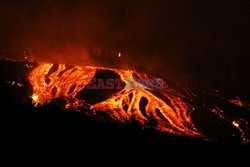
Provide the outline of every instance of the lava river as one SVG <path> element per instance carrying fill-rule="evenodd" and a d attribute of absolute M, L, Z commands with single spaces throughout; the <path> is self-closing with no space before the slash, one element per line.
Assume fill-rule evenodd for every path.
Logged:
<path fill-rule="evenodd" d="M 249 106 L 239 103 L 240 99 L 232 100 L 224 99 L 220 96 L 206 94 L 206 97 L 211 97 L 217 100 L 208 100 L 209 104 L 205 104 L 204 100 L 198 95 L 186 87 L 182 86 L 177 89 L 170 86 L 164 79 L 160 85 L 162 86 L 159 90 L 152 86 L 147 86 L 146 81 L 152 81 L 153 78 L 132 70 L 123 70 L 100 67 L 85 66 L 85 67 L 65 65 L 66 64 L 39 64 L 29 75 L 29 80 L 33 89 L 33 93 L 32 98 L 35 105 L 47 103 L 56 98 L 63 98 L 66 102 L 64 108 L 71 109 L 76 112 L 82 112 L 91 116 L 105 120 L 123 123 L 128 123 L 135 121 L 145 128 L 153 128 L 160 131 L 188 137 L 194 137 L 210 139 L 209 135 L 203 132 L 194 120 L 192 116 L 199 112 L 200 108 L 207 111 L 211 115 L 213 115 L 232 128 L 235 133 L 238 133 L 243 144 L 249 142 L 248 135 L 249 129 L 246 125 L 247 121 L 240 116 L 232 117 L 225 111 L 224 104 L 234 106 L 240 110 L 243 108 L 245 112 L 249 112 Z M 103 84 L 111 78 L 116 81 L 120 81 L 119 88 L 111 87 L 111 89 L 102 89 Z M 104 81 L 99 85 L 99 89 L 88 89 L 91 83 L 97 83 L 98 79 Z M 222 104 L 218 104 L 218 100 L 223 101 Z M 132 79 L 129 84 L 128 79 Z"/>

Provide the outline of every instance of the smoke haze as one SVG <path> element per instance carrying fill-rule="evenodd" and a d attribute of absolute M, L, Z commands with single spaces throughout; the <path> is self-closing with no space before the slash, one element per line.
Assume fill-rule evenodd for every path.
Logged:
<path fill-rule="evenodd" d="M 94 0 L 88 1 L 69 1 L 63 0 L 47 1 L 36 1 L 30 0 L 22 1 L 1 0 L 0 5 L 0 56 L 18 59 L 22 58 L 25 50 L 31 53 L 37 61 L 55 62 L 86 65 L 99 65 L 136 68 L 142 71 L 154 72 L 165 76 L 170 79 L 196 85 L 203 84 L 204 86 L 214 84 L 222 87 L 229 83 L 236 89 L 249 84 L 248 73 L 249 57 L 249 11 L 250 3 L 246 1 L 215 1 L 203 2 L 199 0 L 189 1 L 158 1 L 144 0 L 130 1 L 120 0 L 98 1 Z M 121 56 L 117 57 L 120 51 Z"/>

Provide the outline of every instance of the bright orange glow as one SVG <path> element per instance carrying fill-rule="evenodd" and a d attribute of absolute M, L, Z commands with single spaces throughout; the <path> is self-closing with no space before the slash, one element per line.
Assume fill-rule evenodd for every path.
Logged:
<path fill-rule="evenodd" d="M 232 124 L 236 127 L 238 128 L 239 126 L 239 124 L 235 121 L 233 121 Z"/>
<path fill-rule="evenodd" d="M 171 89 L 165 84 L 163 90 L 159 90 L 164 97 L 168 99 L 171 104 L 168 104 L 161 99 L 151 93 L 149 89 L 139 89 L 135 88 L 131 89 L 124 89 L 115 94 L 107 100 L 91 105 L 90 110 L 94 113 L 98 110 L 107 113 L 115 122 L 130 122 L 133 118 L 144 127 L 149 127 L 150 120 L 157 122 L 154 126 L 154 128 L 164 132 L 172 133 L 174 134 L 195 137 L 202 136 L 195 127 L 190 116 L 190 115 L 193 110 L 188 104 L 183 101 L 180 95 L 172 89 Z M 84 67 L 80 67 L 76 66 L 68 67 L 62 64 L 56 66 L 52 64 L 41 64 L 29 74 L 29 79 L 33 88 L 34 97 L 32 97 L 34 101 L 42 104 L 46 102 L 50 102 L 53 98 L 64 98 L 68 100 L 68 102 L 65 107 L 73 109 L 80 112 L 79 107 L 84 101 L 76 98 L 76 94 L 86 86 L 95 74 L 96 70 L 105 69 L 114 71 L 119 74 L 122 80 L 125 81 L 127 77 L 132 78 L 133 73 L 134 73 L 143 78 L 148 77 L 130 70 L 121 70 L 88 66 Z M 142 98 L 146 98 L 148 102 L 147 102 L 144 113 L 140 110 L 139 103 Z M 126 105 L 127 108 L 125 112 L 124 106 Z M 75 88 L 70 91 L 73 85 Z M 130 95 L 134 97 L 130 100 Z"/>
<path fill-rule="evenodd" d="M 34 94 L 33 93 L 32 98 L 33 101 L 36 105 L 38 102 L 38 95 Z"/>

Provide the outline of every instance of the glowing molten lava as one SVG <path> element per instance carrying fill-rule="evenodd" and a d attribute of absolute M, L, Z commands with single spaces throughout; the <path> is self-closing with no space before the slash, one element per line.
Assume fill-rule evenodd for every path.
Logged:
<path fill-rule="evenodd" d="M 211 136 L 218 135 L 218 138 L 234 137 L 238 133 L 242 142 L 249 143 L 249 131 L 248 122 L 245 118 L 249 111 L 249 105 L 238 98 L 234 100 L 228 100 L 224 97 L 213 93 L 202 91 L 196 94 L 185 86 L 174 86 L 162 79 L 162 88 L 158 89 L 151 87 L 143 87 L 143 80 L 151 80 L 152 78 L 132 70 L 121 70 L 108 68 L 85 66 L 87 67 L 72 66 L 61 64 L 41 64 L 29 73 L 29 80 L 33 88 L 33 92 L 32 99 L 35 104 L 42 104 L 51 102 L 54 99 L 64 99 L 63 108 L 72 110 L 76 112 L 80 112 L 97 118 L 120 123 L 129 123 L 135 121 L 144 128 L 152 128 L 164 132 L 191 137 L 202 137 L 208 139 L 207 134 Z M 90 89 L 87 87 L 97 79 L 106 81 L 110 78 L 119 79 L 122 83 L 119 89 L 115 88 L 107 89 Z M 216 132 L 212 134 L 208 133 L 204 134 L 206 126 Z M 132 83 L 127 80 L 129 78 L 134 78 L 133 84 L 138 86 L 131 86 Z M 225 131 L 225 128 L 231 128 L 231 133 Z M 201 133 L 200 126 L 204 127 Z M 219 122 L 211 124 L 215 120 Z M 197 127 L 197 120 L 200 125 Z M 194 123 L 194 117 L 196 122 Z"/>
<path fill-rule="evenodd" d="M 49 64 L 41 64 L 29 74 L 29 79 L 33 88 L 33 96 L 32 96 L 34 103 L 38 104 L 38 103 L 42 104 L 50 101 L 55 98 L 63 98 L 67 100 L 66 108 L 70 108 L 81 113 L 81 109 L 84 106 L 89 106 L 89 110 L 91 111 L 92 115 L 96 115 L 101 112 L 106 113 L 112 121 L 121 122 L 128 122 L 135 120 L 144 127 L 153 127 L 161 131 L 181 135 L 196 137 L 201 135 L 195 127 L 190 116 L 193 111 L 192 107 L 183 100 L 181 96 L 174 90 L 170 88 L 164 82 L 164 89 L 154 90 L 152 88 L 144 89 L 140 89 L 136 87 L 130 89 L 124 88 L 110 95 L 107 99 L 89 104 L 85 100 L 78 97 L 79 92 L 85 88 L 98 71 L 112 71 L 120 76 L 120 79 L 126 83 L 126 78 L 132 78 L 135 76 L 142 78 L 148 78 L 145 76 L 130 70 L 120 70 L 96 67 L 83 67 Z M 161 97 L 157 97 L 158 93 Z M 141 84 L 137 82 L 136 84 Z"/>

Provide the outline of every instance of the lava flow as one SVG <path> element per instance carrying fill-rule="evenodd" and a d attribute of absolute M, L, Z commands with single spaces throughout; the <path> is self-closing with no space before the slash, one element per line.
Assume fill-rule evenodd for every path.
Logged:
<path fill-rule="evenodd" d="M 169 86 L 165 80 L 162 84 L 162 89 L 157 89 L 149 87 L 138 87 L 144 84 L 137 79 L 151 79 L 150 77 L 132 70 L 121 70 L 101 67 L 97 67 L 85 66 L 87 67 L 72 66 L 61 64 L 39 64 L 29 75 L 29 80 L 33 88 L 33 94 L 32 99 L 35 104 L 40 104 L 47 103 L 56 98 L 63 98 L 66 102 L 64 107 L 77 112 L 82 112 L 95 117 L 122 123 L 128 123 L 134 121 L 138 122 L 143 127 L 150 128 L 154 128 L 160 131 L 190 137 L 200 137 L 207 138 L 198 128 L 195 124 L 191 116 L 193 113 L 198 112 L 193 102 L 198 97 L 190 89 L 183 87 L 181 91 L 178 91 Z M 210 113 L 215 114 L 216 116 L 230 124 L 230 126 L 237 130 L 240 134 L 243 143 L 248 142 L 247 136 L 248 138 L 247 131 L 250 129 L 245 128 L 243 124 L 245 123 L 243 119 L 235 120 L 232 118 L 226 118 L 226 115 L 218 105 L 212 106 L 207 107 Z M 93 83 L 93 78 L 108 80 L 108 78 L 120 79 L 122 82 L 120 89 L 87 89 L 90 83 Z M 134 78 L 133 84 L 138 86 L 133 87 L 129 87 L 127 80 L 127 78 Z"/>

